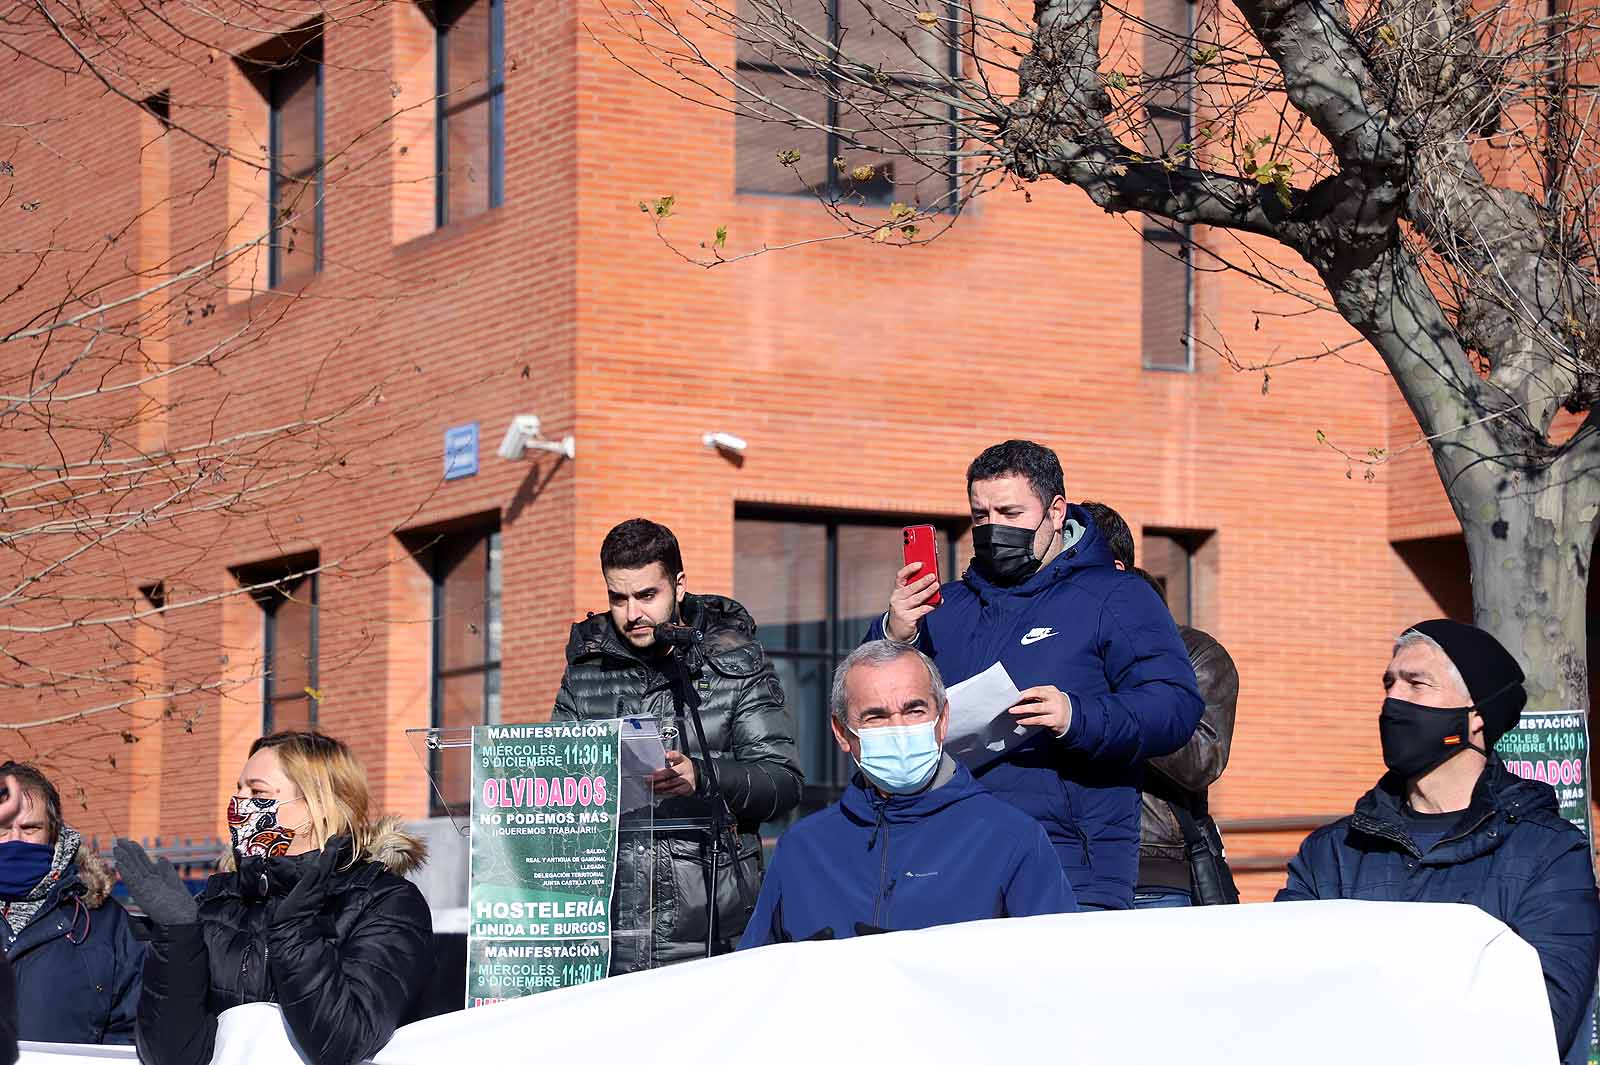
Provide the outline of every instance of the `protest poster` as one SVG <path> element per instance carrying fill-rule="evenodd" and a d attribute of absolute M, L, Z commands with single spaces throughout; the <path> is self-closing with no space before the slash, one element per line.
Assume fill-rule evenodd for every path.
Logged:
<path fill-rule="evenodd" d="M 1555 790 L 1560 814 L 1577 827 L 1592 841 L 1588 771 L 1588 734 L 1586 713 L 1572 710 L 1524 711 L 1517 726 L 1500 739 L 1496 748 L 1508 770 L 1523 778 L 1548 783 Z M 1592 1065 L 1600 1065 L 1600 1027 L 1591 1013 L 1587 1061 Z"/>
<path fill-rule="evenodd" d="M 1586 716 L 1582 711 L 1556 710 L 1552 711 L 1524 711 L 1518 725 L 1501 738 L 1496 748 L 1509 771 L 1526 779 L 1549 783 L 1556 792 L 1561 815 L 1591 838 L 1588 768 L 1588 737 Z"/>
<path fill-rule="evenodd" d="M 477 1006 L 601 979 L 608 973 L 611 948 L 611 903 L 616 861 L 619 783 L 619 724 L 618 720 L 473 728 L 473 780 L 468 904 L 467 1007 Z"/>

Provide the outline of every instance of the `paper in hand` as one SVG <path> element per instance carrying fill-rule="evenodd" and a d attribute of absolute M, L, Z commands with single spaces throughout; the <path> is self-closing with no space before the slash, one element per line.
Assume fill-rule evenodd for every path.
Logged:
<path fill-rule="evenodd" d="M 1007 711 L 1020 700 L 1020 692 L 1001 663 L 996 663 L 988 669 L 947 689 L 950 719 L 944 750 L 972 770 L 981 769 L 1023 744 L 1037 732 L 1039 728 L 1019 725 Z"/>

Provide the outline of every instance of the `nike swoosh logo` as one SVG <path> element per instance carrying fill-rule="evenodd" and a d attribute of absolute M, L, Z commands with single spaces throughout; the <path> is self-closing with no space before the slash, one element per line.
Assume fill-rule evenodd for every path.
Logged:
<path fill-rule="evenodd" d="M 1049 629 L 1033 629 L 1022 637 L 1020 642 L 1022 646 L 1026 646 L 1059 634 L 1055 630 Z"/>

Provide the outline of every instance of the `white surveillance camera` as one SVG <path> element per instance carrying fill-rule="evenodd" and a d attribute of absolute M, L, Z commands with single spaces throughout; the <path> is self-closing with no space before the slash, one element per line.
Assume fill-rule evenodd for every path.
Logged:
<path fill-rule="evenodd" d="M 528 446 L 539 438 L 541 427 L 540 419 L 536 416 L 528 415 L 518 415 L 513 418 L 498 449 L 498 454 L 501 458 L 509 460 L 518 460 L 522 458 Z"/>
<path fill-rule="evenodd" d="M 747 442 L 742 438 L 726 432 L 713 432 L 704 434 L 703 442 L 706 447 L 716 449 L 720 451 L 741 454 L 747 449 Z"/>

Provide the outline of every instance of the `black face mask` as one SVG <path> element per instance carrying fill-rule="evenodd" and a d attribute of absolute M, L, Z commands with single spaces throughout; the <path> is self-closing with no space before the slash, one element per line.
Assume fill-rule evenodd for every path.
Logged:
<path fill-rule="evenodd" d="M 1382 754 L 1387 767 L 1409 781 L 1424 775 L 1464 749 L 1470 748 L 1486 754 L 1483 749 L 1471 744 L 1469 715 L 1475 707 L 1436 708 L 1387 697 L 1383 702 L 1379 723 Z"/>
<path fill-rule="evenodd" d="M 973 527 L 974 566 L 980 574 L 997 586 L 1008 586 L 1020 583 L 1032 576 L 1040 567 L 1042 560 L 1033 553 L 1033 542 L 1038 530 L 1049 520 L 1048 511 L 1039 524 L 1032 528 L 999 525 L 992 522 Z"/>

